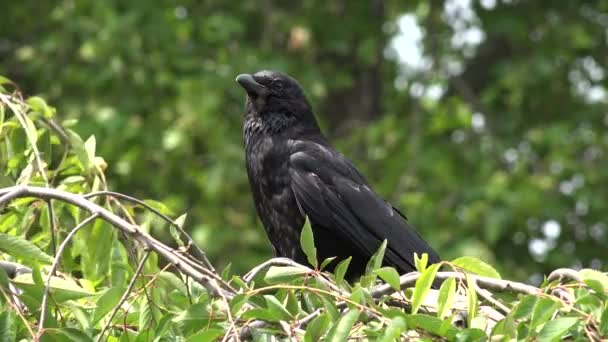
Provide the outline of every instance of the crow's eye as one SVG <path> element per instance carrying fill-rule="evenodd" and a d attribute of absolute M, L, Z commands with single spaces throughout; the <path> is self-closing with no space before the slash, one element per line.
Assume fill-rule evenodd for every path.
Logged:
<path fill-rule="evenodd" d="M 274 89 L 278 90 L 282 90 L 283 88 L 283 82 L 279 80 L 276 80 L 272 82 L 272 85 Z"/>

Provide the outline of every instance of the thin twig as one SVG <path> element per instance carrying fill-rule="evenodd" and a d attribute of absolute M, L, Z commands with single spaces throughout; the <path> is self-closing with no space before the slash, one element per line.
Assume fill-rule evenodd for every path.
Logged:
<path fill-rule="evenodd" d="M 284 266 L 301 268 L 303 272 L 305 272 L 312 276 L 318 280 L 324 285 L 340 294 L 344 294 L 344 291 L 338 287 L 338 286 L 327 279 L 320 273 L 304 265 L 300 264 L 296 262 L 291 259 L 282 257 L 278 257 L 266 261 L 250 270 L 243 278 L 247 285 L 250 285 L 253 280 L 259 273 L 264 271 L 268 269 L 273 266 Z"/>
<path fill-rule="evenodd" d="M 68 244 L 77 232 L 84 227 L 89 223 L 99 217 L 99 214 L 95 213 L 84 220 L 73 229 L 67 236 L 59 247 L 58 251 L 54 258 L 51 268 L 46 280 L 46 284 L 44 292 L 42 299 L 40 319 L 39 318 L 38 338 L 42 333 L 44 328 L 44 324 L 47 308 L 48 297 L 49 297 L 51 279 L 55 273 L 62 255 L 64 251 Z"/>
<path fill-rule="evenodd" d="M 90 193 L 84 195 L 85 199 L 90 199 L 94 197 L 101 196 L 110 196 L 122 199 L 131 202 L 135 203 L 142 206 L 155 214 L 170 224 L 178 229 L 182 235 L 186 237 L 190 245 L 194 247 L 193 250 L 199 259 L 199 260 L 203 262 L 208 269 L 214 272 L 216 272 L 215 268 L 209 260 L 205 252 L 196 244 L 192 238 L 182 227 L 169 217 L 151 206 L 143 201 L 133 197 L 119 193 L 111 191 L 100 191 L 96 192 Z"/>
<path fill-rule="evenodd" d="M 475 289 L 477 293 L 480 297 L 494 306 L 505 314 L 509 314 L 510 310 L 507 306 L 502 303 L 494 298 L 491 292 L 485 289 L 480 288 L 478 285 L 475 285 Z"/>
<path fill-rule="evenodd" d="M 107 322 L 102 329 L 96 341 L 98 342 L 102 341 L 105 333 L 111 324 L 113 319 L 120 308 L 127 299 L 144 267 L 145 263 L 147 259 L 150 254 L 150 251 L 147 251 L 144 255 L 140 261 L 136 270 L 126 290 L 123 294 L 117 305 L 114 308 Z"/>
<path fill-rule="evenodd" d="M 57 231 L 56 227 L 56 223 L 55 219 L 56 217 L 53 205 L 52 204 L 52 200 L 50 199 L 46 201 L 48 210 L 51 232 L 51 243 L 53 255 L 55 255 L 56 251 L 56 235 Z"/>
<path fill-rule="evenodd" d="M 16 304 L 14 304 L 16 307 L 14 310 L 21 319 L 32 337 L 34 340 L 36 337 L 36 335 L 29 323 L 29 322 L 24 316 L 22 312 L 22 309 Z M 1 285 L 0 287 L 0 292 L 5 298 L 9 307 L 13 305 L 12 301 L 11 303 L 10 297 L 5 291 Z"/>

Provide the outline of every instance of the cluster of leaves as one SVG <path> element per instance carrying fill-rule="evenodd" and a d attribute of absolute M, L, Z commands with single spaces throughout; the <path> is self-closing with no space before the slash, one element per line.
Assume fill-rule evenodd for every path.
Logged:
<path fill-rule="evenodd" d="M 38 96 L 24 100 L 7 79 L 0 79 L 0 165 L 3 188 L 0 192 L 0 307 L 0 340 L 31 339 L 45 341 L 162 341 L 183 338 L 189 341 L 228 340 L 266 340 L 343 341 L 350 338 L 389 341 L 413 338 L 472 341 L 494 338 L 498 340 L 558 340 L 566 336 L 572 340 L 597 340 L 608 335 L 608 275 L 593 270 L 569 271 L 566 277 L 548 277 L 540 288 L 503 280 L 495 269 L 476 258 L 466 257 L 428 266 L 426 255 L 416 259 L 417 272 L 400 276 L 392 267 L 382 267 L 385 243 L 371 259 L 363 277 L 352 285 L 343 278 L 350 260 L 341 261 L 331 274 L 323 270 L 332 260 L 317 261 L 312 230 L 306 224 L 300 241 L 312 268 L 282 259 L 271 259 L 243 276 L 233 274 L 229 266 L 218 274 L 211 265 L 199 264 L 230 289 L 225 292 L 213 292 L 199 280 L 188 277 L 181 268 L 129 238 L 112 223 L 87 213 L 61 196 L 11 197 L 15 192 L 6 188 L 15 185 L 51 188 L 59 194 L 80 194 L 79 199 L 93 203 L 130 221 L 142 235 L 147 233 L 154 224 L 170 231 L 180 252 L 186 253 L 192 248 L 178 232 L 185 223 L 185 215 L 167 224 L 168 209 L 160 202 L 127 200 L 119 195 L 104 196 L 108 191 L 104 174 L 105 161 L 95 153 L 95 138 L 83 139 L 75 132 L 55 122 L 55 110 Z"/>

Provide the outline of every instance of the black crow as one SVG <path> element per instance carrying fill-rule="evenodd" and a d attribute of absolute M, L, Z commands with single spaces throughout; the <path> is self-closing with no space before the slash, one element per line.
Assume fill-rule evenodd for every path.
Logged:
<path fill-rule="evenodd" d="M 439 262 L 439 256 L 420 236 L 400 212 L 374 192 L 352 163 L 330 145 L 320 130 L 309 103 L 297 81 L 289 76 L 275 71 L 260 71 L 252 75 L 243 73 L 235 79 L 247 92 L 243 130 L 248 176 L 256 209 L 271 242 L 276 256 L 287 257 L 304 264 L 309 264 L 300 246 L 300 234 L 307 215 L 312 228 L 319 261 L 332 257 L 337 257 L 333 264 L 352 255 L 348 276 L 351 280 L 364 273 L 367 262 L 385 238 L 388 243 L 383 264 L 395 267 L 400 274 L 415 270 L 413 254 L 429 253 L 429 263 Z"/>

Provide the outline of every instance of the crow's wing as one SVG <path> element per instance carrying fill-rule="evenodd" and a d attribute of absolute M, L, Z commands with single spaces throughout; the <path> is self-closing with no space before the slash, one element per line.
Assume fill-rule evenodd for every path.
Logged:
<path fill-rule="evenodd" d="M 361 175 L 345 157 L 332 149 L 316 143 L 306 143 L 304 148 L 300 148 L 290 156 L 290 173 L 292 190 L 301 209 L 309 218 L 312 224 L 330 230 L 358 249 L 362 255 L 372 255 L 385 238 L 388 242 L 385 258 L 385 262 L 396 267 L 403 272 L 414 270 L 413 253 L 429 253 L 429 262 L 440 262 L 438 255 L 421 237 L 399 212 L 370 189 Z"/>

